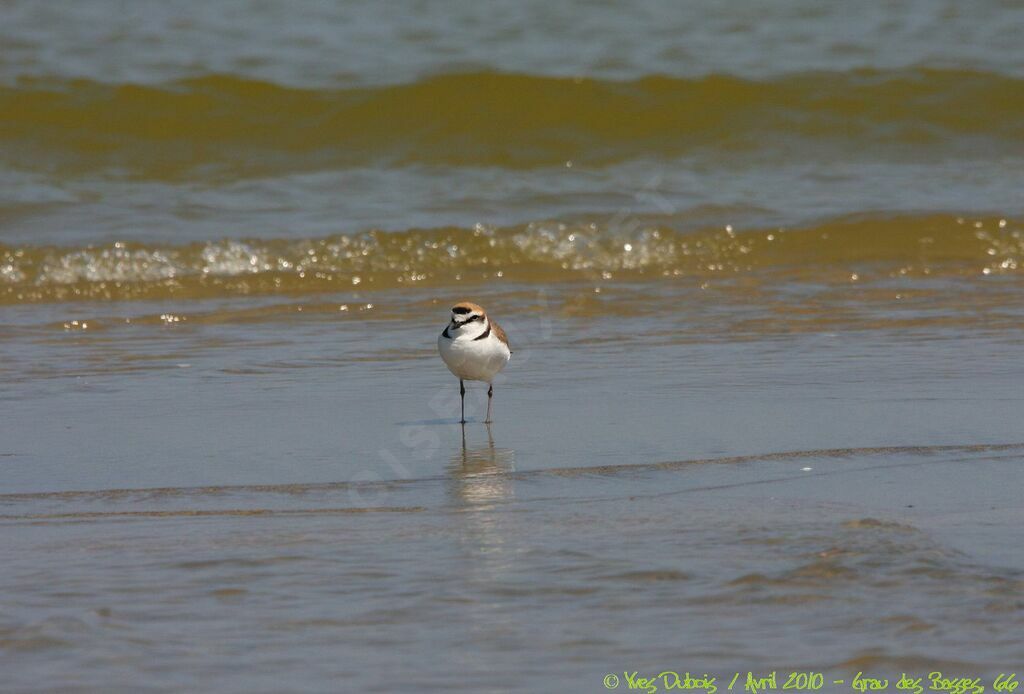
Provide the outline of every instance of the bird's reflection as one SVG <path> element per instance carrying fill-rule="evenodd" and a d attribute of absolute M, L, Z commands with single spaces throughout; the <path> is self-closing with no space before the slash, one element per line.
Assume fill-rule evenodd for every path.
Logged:
<path fill-rule="evenodd" d="M 466 509 L 484 510 L 497 503 L 510 500 L 514 497 L 514 487 L 508 473 L 514 471 L 514 450 L 495 447 L 491 426 L 487 425 L 487 445 L 468 445 L 466 429 L 462 428 L 461 450 L 457 451 L 450 461 L 449 469 L 452 486 L 453 503 Z"/>
<path fill-rule="evenodd" d="M 515 521 L 507 511 L 507 502 L 514 500 L 514 483 L 511 474 L 514 470 L 514 450 L 495 447 L 491 427 L 487 426 L 486 445 L 482 444 L 479 428 L 472 428 L 468 442 L 465 427 L 462 433 L 461 448 L 454 452 L 449 464 L 449 498 L 459 530 L 458 543 L 462 550 L 465 563 L 459 575 L 466 581 L 467 590 L 494 589 L 504 584 L 515 565 L 516 547 Z M 491 623 L 490 613 L 480 619 L 485 623 Z"/>

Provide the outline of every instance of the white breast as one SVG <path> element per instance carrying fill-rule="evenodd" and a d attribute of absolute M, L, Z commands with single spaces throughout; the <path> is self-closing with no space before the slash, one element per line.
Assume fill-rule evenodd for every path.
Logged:
<path fill-rule="evenodd" d="M 490 382 L 504 367 L 510 358 L 511 354 L 507 346 L 491 332 L 486 338 L 476 340 L 469 337 L 456 337 L 452 339 L 441 336 L 438 340 L 438 346 L 441 357 L 452 373 L 460 379 Z"/>

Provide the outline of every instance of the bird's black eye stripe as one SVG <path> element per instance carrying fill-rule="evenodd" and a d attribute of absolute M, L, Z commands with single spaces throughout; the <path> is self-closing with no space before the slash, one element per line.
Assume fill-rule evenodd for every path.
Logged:
<path fill-rule="evenodd" d="M 482 317 L 479 315 L 473 315 L 468 318 L 465 322 L 471 322 L 477 320 L 478 320 Z"/>
<path fill-rule="evenodd" d="M 457 306 L 452 309 L 453 314 L 465 314 L 470 312 L 471 310 L 470 308 L 461 306 Z"/>

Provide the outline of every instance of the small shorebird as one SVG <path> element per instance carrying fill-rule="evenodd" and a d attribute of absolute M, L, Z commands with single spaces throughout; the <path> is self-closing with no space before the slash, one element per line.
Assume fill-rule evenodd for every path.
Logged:
<path fill-rule="evenodd" d="M 465 380 L 483 381 L 488 383 L 488 405 L 485 423 L 491 423 L 491 405 L 493 393 L 493 379 L 504 367 L 510 358 L 511 352 L 506 334 L 498 324 L 487 316 L 483 308 L 475 303 L 460 302 L 451 309 L 451 320 L 438 339 L 438 349 L 443 360 L 453 374 L 459 378 L 462 407 L 461 423 L 465 424 Z"/>

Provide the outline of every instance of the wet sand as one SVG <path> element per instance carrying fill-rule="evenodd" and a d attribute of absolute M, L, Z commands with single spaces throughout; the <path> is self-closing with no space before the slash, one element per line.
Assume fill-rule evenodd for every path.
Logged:
<path fill-rule="evenodd" d="M 571 314 L 578 286 L 519 304 L 490 296 L 518 351 L 496 391 L 496 423 L 480 424 L 481 388 L 472 389 L 465 441 L 456 422 L 457 386 L 431 349 L 437 322 L 413 317 L 344 322 L 326 314 L 239 324 L 212 322 L 70 334 L 65 341 L 8 339 L 55 358 L 49 373 L 12 381 L 5 394 L 4 472 L 0 643 L 13 664 L 10 691 L 137 688 L 243 691 L 598 690 L 610 672 L 814 670 L 836 678 L 941 669 L 991 678 L 1020 662 L 1024 557 L 1018 545 L 1022 464 L 1020 336 L 933 328 L 914 334 L 873 330 L 764 334 L 760 338 L 691 340 L 644 330 L 648 316 Z M 113 341 L 137 358 L 111 359 Z M 404 311 L 381 296 L 381 311 Z M 78 355 L 74 364 L 57 363 L 56 355 Z"/>

